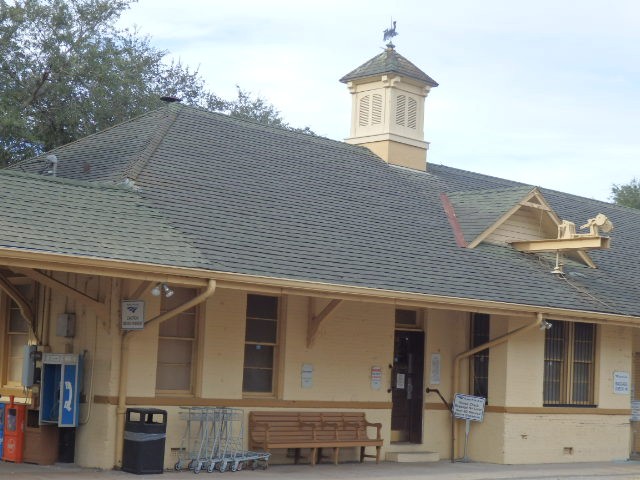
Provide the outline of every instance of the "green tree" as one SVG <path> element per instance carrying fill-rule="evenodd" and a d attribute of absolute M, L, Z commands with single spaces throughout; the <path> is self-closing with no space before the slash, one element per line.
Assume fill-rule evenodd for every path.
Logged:
<path fill-rule="evenodd" d="M 275 109 L 260 98 L 255 99 L 239 90 L 239 99 L 232 101 L 223 100 L 207 90 L 204 81 L 197 71 L 192 70 L 178 62 L 164 63 L 167 52 L 154 48 L 147 37 L 134 30 L 116 28 L 115 24 L 121 15 L 136 0 L 0 0 L 0 166 L 30 157 L 98 131 L 162 105 L 161 96 L 177 97 L 187 104 L 255 119 L 287 128 Z"/>
<path fill-rule="evenodd" d="M 308 127 L 300 128 L 293 127 L 284 121 L 279 111 L 271 104 L 261 97 L 253 97 L 251 93 L 243 90 L 240 86 L 236 86 L 237 90 L 237 98 L 233 100 L 228 100 L 219 102 L 209 107 L 213 110 L 218 110 L 223 111 L 233 117 L 247 119 L 294 131 L 315 135 L 313 131 Z"/>
<path fill-rule="evenodd" d="M 633 178 L 630 183 L 620 185 L 614 184 L 611 189 L 611 198 L 614 203 L 625 206 L 640 209 L 640 180 Z"/>

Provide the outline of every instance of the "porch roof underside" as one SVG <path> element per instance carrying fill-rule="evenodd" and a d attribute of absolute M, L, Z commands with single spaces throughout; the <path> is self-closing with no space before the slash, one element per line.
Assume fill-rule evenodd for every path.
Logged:
<path fill-rule="evenodd" d="M 122 177 L 124 171 L 136 170 L 138 191 L 122 193 L 117 202 L 88 204 L 86 216 L 72 219 L 55 218 L 75 234 L 74 241 L 62 246 L 58 242 L 59 231 L 40 230 L 17 248 L 92 256 L 119 260 L 179 266 L 240 275 L 424 295 L 640 317 L 639 265 L 634 256 L 640 248 L 640 211 L 541 188 L 542 195 L 562 218 L 582 220 L 604 212 L 616 225 L 612 250 L 591 252 L 598 270 L 567 261 L 564 277 L 551 275 L 552 266 L 546 257 L 518 252 L 507 246 L 482 244 L 472 250 L 458 247 L 439 197 L 443 193 L 526 187 L 518 183 L 434 164 L 424 173 L 389 165 L 366 149 L 315 136 L 279 129 L 175 104 L 53 151 L 59 158 L 59 175 L 78 180 L 101 181 Z M 20 216 L 50 217 L 56 213 L 43 203 L 20 202 L 13 214 L 0 213 L 0 246 L 15 246 L 15 236 L 20 233 Z M 89 252 L 82 249 L 95 238 L 93 224 L 116 218 L 126 202 L 144 211 L 131 213 L 134 225 L 111 222 L 105 233 L 116 237 L 114 245 L 100 244 Z M 158 228 L 177 243 L 166 247 L 153 236 Z M 19 166 L 35 173 L 43 165 L 38 158 Z M 67 183 L 40 177 L 54 189 Z M 112 212 L 96 215 L 90 209 L 108 209 L 111 204 Z M 82 182 L 74 188 L 105 189 Z M 136 224 L 142 212 L 151 217 L 146 223 Z M 123 231 L 124 227 L 140 232 L 135 238 Z M 147 148 L 152 139 L 157 145 L 150 153 Z M 137 249 L 149 243 L 154 249 Z M 132 140 L 131 131 L 140 133 Z"/>

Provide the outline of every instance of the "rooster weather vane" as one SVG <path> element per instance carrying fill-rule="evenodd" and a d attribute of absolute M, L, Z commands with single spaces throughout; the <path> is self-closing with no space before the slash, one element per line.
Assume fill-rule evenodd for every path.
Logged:
<path fill-rule="evenodd" d="M 396 30 L 396 21 L 392 21 L 392 25 L 391 27 L 384 30 L 383 35 L 383 40 L 385 41 L 389 40 L 389 45 L 391 45 L 392 47 L 391 39 L 397 35 L 398 35 L 397 31 Z"/>

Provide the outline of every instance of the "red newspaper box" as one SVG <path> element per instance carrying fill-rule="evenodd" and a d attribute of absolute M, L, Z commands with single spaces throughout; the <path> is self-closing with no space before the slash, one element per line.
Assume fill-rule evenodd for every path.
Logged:
<path fill-rule="evenodd" d="M 22 463 L 23 459 L 24 443 L 24 432 L 26 405 L 22 404 L 15 404 L 13 395 L 10 398 L 10 404 L 5 406 L 4 439 L 4 446 L 2 460 L 17 463 Z"/>

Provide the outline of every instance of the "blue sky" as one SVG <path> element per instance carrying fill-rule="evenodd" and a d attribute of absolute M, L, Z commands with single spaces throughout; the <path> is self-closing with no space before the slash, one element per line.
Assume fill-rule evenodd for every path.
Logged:
<path fill-rule="evenodd" d="M 426 106 L 425 139 L 430 142 L 429 161 L 608 201 L 612 183 L 622 184 L 640 175 L 640 2 L 633 0 L 540 0 L 536 2 L 489 0 L 322 1 L 293 1 L 141 0 L 121 18 L 120 27 L 137 25 L 141 33 L 150 35 L 155 46 L 168 50 L 185 64 L 199 69 L 211 90 L 223 97 L 235 97 L 235 84 L 272 102 L 292 126 L 308 126 L 317 133 L 340 141 L 349 135 L 350 96 L 338 78 L 382 51 L 382 32 L 394 18 L 399 34 L 394 40 L 396 50 L 441 84 L 430 92 Z"/>

